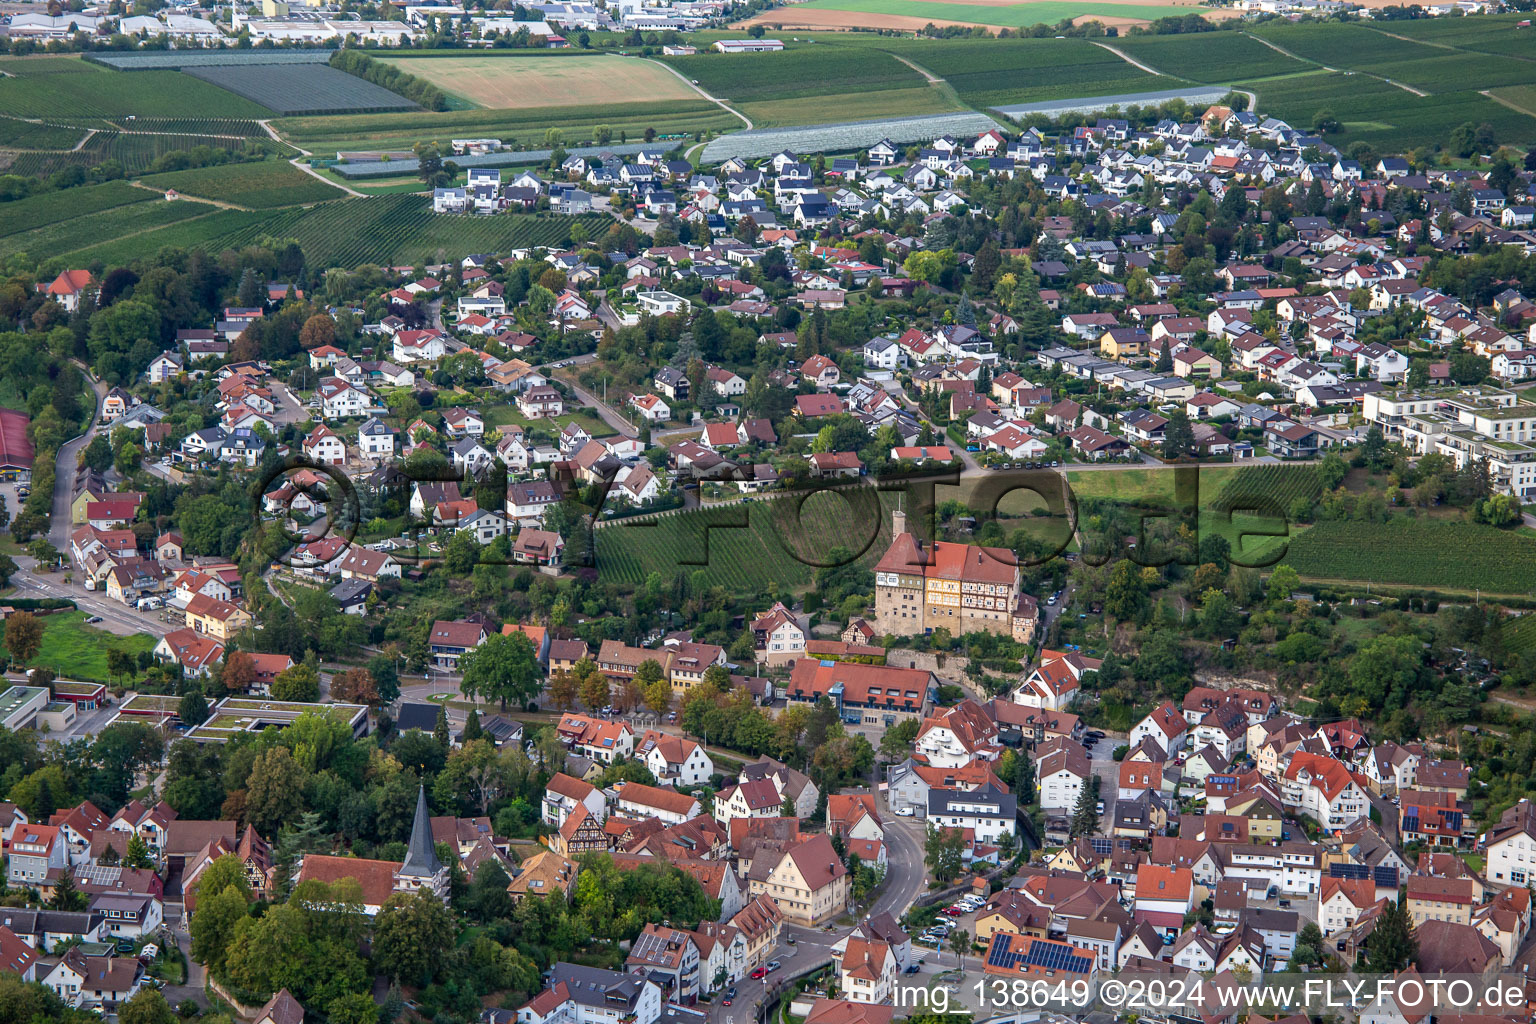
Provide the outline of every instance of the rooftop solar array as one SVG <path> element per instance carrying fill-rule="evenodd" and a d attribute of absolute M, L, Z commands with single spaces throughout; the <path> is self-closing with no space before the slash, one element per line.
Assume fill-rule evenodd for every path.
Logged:
<path fill-rule="evenodd" d="M 1074 947 L 1058 943 L 1008 934 L 994 935 L 994 941 L 987 958 L 988 966 L 1009 970 L 1017 970 L 1024 966 L 1034 967 L 1046 970 L 1062 970 L 1077 973 L 1086 973 L 1092 968 L 1092 958 L 1076 955 Z M 1014 949 L 1014 939 L 1020 940 L 1021 949 Z"/>

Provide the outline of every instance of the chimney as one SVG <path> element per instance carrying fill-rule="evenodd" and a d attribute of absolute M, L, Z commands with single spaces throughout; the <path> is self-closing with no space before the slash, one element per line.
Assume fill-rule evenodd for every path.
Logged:
<path fill-rule="evenodd" d="M 900 509 L 895 509 L 892 513 L 893 528 L 892 526 L 893 539 L 898 536 L 907 532 L 906 519 L 906 513 Z"/>

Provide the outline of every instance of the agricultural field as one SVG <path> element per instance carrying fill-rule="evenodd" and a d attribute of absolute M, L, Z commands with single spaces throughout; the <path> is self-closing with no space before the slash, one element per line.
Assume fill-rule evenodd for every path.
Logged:
<path fill-rule="evenodd" d="M 1395 516 L 1387 523 L 1323 522 L 1301 531 L 1291 539 L 1284 561 L 1305 578 L 1376 582 L 1468 591 L 1480 588 L 1484 594 L 1528 595 L 1536 592 L 1536 537 L 1465 522 Z"/>
<path fill-rule="evenodd" d="M 1229 476 L 1208 507 L 1219 512 L 1247 509 L 1274 509 L 1283 515 L 1288 513 L 1294 503 L 1300 499 L 1310 504 L 1321 495 L 1322 485 L 1315 467 L 1307 466 L 1272 465 L 1242 467 Z"/>
<path fill-rule="evenodd" d="M 204 81 L 282 115 L 399 111 L 414 111 L 420 108 L 412 101 L 363 79 L 322 64 L 304 63 L 285 65 L 236 64 L 201 66 L 187 69 L 183 76 Z M 133 72 L 130 77 L 153 74 L 165 74 L 169 72 Z"/>
<path fill-rule="evenodd" d="M 531 107 L 514 110 L 486 110 L 289 118 L 273 123 L 285 140 L 322 156 L 339 151 L 408 151 L 422 139 L 435 139 L 446 145 L 453 136 L 496 137 L 521 148 L 543 148 L 548 128 L 558 129 L 567 147 L 593 142 L 597 125 L 610 127 L 613 141 L 639 142 L 647 127 L 659 135 L 684 134 L 712 130 L 730 131 L 742 127 L 740 119 L 698 96 L 694 100 L 576 107 Z"/>
<path fill-rule="evenodd" d="M 1149 75 L 1105 49 L 1082 39 L 966 39 L 920 41 L 892 50 L 945 81 L 973 108 L 1037 100 L 1143 92 L 1173 87 L 1178 84 L 1164 77 Z"/>
<path fill-rule="evenodd" d="M 71 118 L 114 118 L 130 115 L 152 117 L 198 117 L 252 119 L 266 118 L 272 114 L 268 109 L 216 86 L 167 69 L 129 73 L 112 71 L 76 58 L 49 58 L 42 62 L 29 58 L 0 59 L 0 69 L 10 77 L 0 78 L 0 110 L 11 116 L 56 118 L 65 112 Z"/>
<path fill-rule="evenodd" d="M 896 501 L 895 493 L 879 494 L 868 488 L 854 488 L 848 499 L 832 494 L 815 494 L 801 505 L 798 498 L 780 498 L 604 526 L 594 532 L 599 576 L 605 582 L 640 584 L 652 571 L 669 580 L 677 573 L 705 572 L 706 586 L 723 586 L 739 592 L 761 591 L 769 585 L 809 586 L 816 571 L 815 561 L 836 545 L 852 550 L 867 565 L 874 565 L 890 542 L 889 510 Z"/>
<path fill-rule="evenodd" d="M 1530 57 L 1534 46 L 1529 30 L 1516 28 L 1519 21 L 1527 20 L 1527 15 L 1518 13 L 1512 15 L 1486 16 L 1471 18 L 1440 18 L 1392 22 L 1376 29 L 1384 33 L 1416 40 L 1433 46 L 1450 47 L 1476 53 Z"/>
<path fill-rule="evenodd" d="M 819 46 L 748 55 L 702 54 L 663 59 L 713 96 L 745 103 L 803 97 L 840 96 L 858 93 L 926 87 L 924 76 L 887 53 L 875 49 L 853 48 L 830 52 Z"/>
<path fill-rule="evenodd" d="M 205 204 L 183 202 L 172 204 L 202 214 L 143 233 L 103 241 L 77 253 L 74 259 L 86 263 L 99 261 L 105 264 L 124 264 L 147 253 L 154 253 L 163 248 L 202 249 L 216 254 L 226 248 L 219 240 L 239 234 L 245 236 L 279 215 L 269 210 L 247 211 L 214 208 Z M 258 230 L 254 237 L 261 237 Z"/>
<path fill-rule="evenodd" d="M 945 90 L 925 85 L 917 88 L 799 98 L 738 104 L 737 108 L 758 127 L 812 125 L 845 120 L 853 121 L 945 113 L 966 109 Z"/>
<path fill-rule="evenodd" d="M 1217 33 L 1129 36 L 1115 41 L 1113 45 L 1162 73 L 1203 83 L 1227 83 L 1240 78 L 1251 79 L 1314 70 L 1313 65 L 1284 55 L 1246 35 L 1229 31 Z"/>
<path fill-rule="evenodd" d="M 1527 651 L 1536 648 L 1536 614 L 1528 613 L 1515 617 L 1506 619 L 1502 634 L 1506 649 L 1513 652 Z"/>
<path fill-rule="evenodd" d="M 133 187 L 122 180 L 32 196 L 0 205 L 0 239 L 44 227 L 68 218 L 87 216 L 118 207 L 147 201 L 154 198 L 153 194 Z"/>
<path fill-rule="evenodd" d="M 551 215 L 436 215 L 419 195 L 391 195 L 326 204 L 312 209 L 290 209 L 211 241 L 209 248 L 239 247 L 267 236 L 296 239 L 304 251 L 309 265 L 317 267 L 354 266 L 366 263 L 395 264 L 438 261 L 443 254 L 477 251 L 501 252 L 520 247 L 565 244 L 574 218 Z M 580 218 L 596 238 L 613 222 L 602 214 Z"/>
<path fill-rule="evenodd" d="M 136 236 L 178 221 L 208 215 L 211 209 L 204 204 L 165 201 L 147 193 L 152 201 L 118 206 L 99 212 L 74 216 L 29 230 L 17 232 L 0 237 L 0 258 L 24 252 L 39 260 L 69 255 L 105 240 Z M 67 190 L 49 198 L 57 198 L 66 202 L 72 193 L 80 190 Z"/>
<path fill-rule="evenodd" d="M 176 151 L 188 151 L 200 146 L 235 151 L 253 149 L 260 151 L 278 148 L 279 144 L 268 140 L 218 136 L 140 134 L 109 131 L 101 131 L 94 134 L 77 150 L 71 149 L 26 151 L 18 154 L 12 165 L 12 173 L 35 175 L 45 175 L 68 166 L 95 167 L 111 159 L 119 162 L 127 174 L 135 174 L 146 170 L 162 155 Z"/>
<path fill-rule="evenodd" d="M 1466 122 L 1492 124 L 1498 141 L 1517 143 L 1536 141 L 1536 120 L 1475 92 L 1458 92 L 1419 97 L 1380 80 L 1359 75 L 1318 73 L 1279 80 L 1237 83 L 1258 93 L 1259 110 L 1302 128 L 1310 128 L 1318 111 L 1328 110 L 1343 123 L 1343 131 L 1329 136 L 1329 142 L 1342 150 L 1360 140 L 1384 152 L 1401 151 L 1419 146 L 1443 145 L 1453 129 Z"/>
<path fill-rule="evenodd" d="M 1536 116 L 1536 85 L 1524 85 L 1491 90 L 1491 95 L 1498 100 L 1502 101 L 1503 105 L 1513 107 Z"/>
<path fill-rule="evenodd" d="M 36 122 L 6 117 L 0 119 L 0 148 L 15 149 L 66 149 L 78 143 L 86 135 L 83 128 Z"/>
<path fill-rule="evenodd" d="M 110 120 L 121 130 L 135 132 L 159 132 L 187 135 L 246 137 L 264 139 L 270 138 L 257 120 L 245 119 L 188 117 L 137 117 L 133 118 L 119 117 Z"/>
<path fill-rule="evenodd" d="M 254 163 L 232 164 L 152 175 L 143 179 L 144 184 L 163 190 L 174 189 L 185 194 L 257 209 L 284 207 L 341 198 L 345 193 L 284 161 L 268 160 Z"/>
<path fill-rule="evenodd" d="M 772 9 L 749 20 L 767 25 L 781 24 L 795 27 L 919 29 L 928 21 L 939 25 L 962 24 L 1017 28 L 1091 18 L 1115 25 L 1145 24 L 1154 19 L 1204 13 L 1198 6 L 1100 0 L 1032 0 L 1020 3 L 973 3 L 944 0 L 812 0 L 789 9 Z"/>
<path fill-rule="evenodd" d="M 497 109 L 536 106 L 553 107 L 599 105 L 621 96 L 627 102 L 651 102 L 697 98 L 697 93 L 673 73 L 651 61 L 607 55 L 581 59 L 490 55 L 450 57 L 423 57 L 382 55 L 381 59 L 475 107 Z"/>

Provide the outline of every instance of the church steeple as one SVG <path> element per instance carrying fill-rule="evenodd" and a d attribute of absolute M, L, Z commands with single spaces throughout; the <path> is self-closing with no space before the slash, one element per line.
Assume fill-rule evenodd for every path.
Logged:
<path fill-rule="evenodd" d="M 423 785 L 419 790 L 412 830 L 405 859 L 399 871 L 399 876 L 432 880 L 445 873 L 445 868 L 436 854 L 432 835 L 430 818 Z"/>

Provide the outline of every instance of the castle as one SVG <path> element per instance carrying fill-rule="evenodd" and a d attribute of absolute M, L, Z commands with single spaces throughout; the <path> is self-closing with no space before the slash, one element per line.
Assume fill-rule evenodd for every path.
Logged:
<path fill-rule="evenodd" d="M 893 541 L 876 567 L 876 627 L 882 634 L 913 635 L 944 627 L 954 636 L 981 630 L 1027 640 L 1034 628 L 1034 602 L 1020 598 L 1020 574 L 1016 556 L 1010 549 L 941 542 L 926 546 L 907 530 L 905 511 L 893 511 Z"/>

